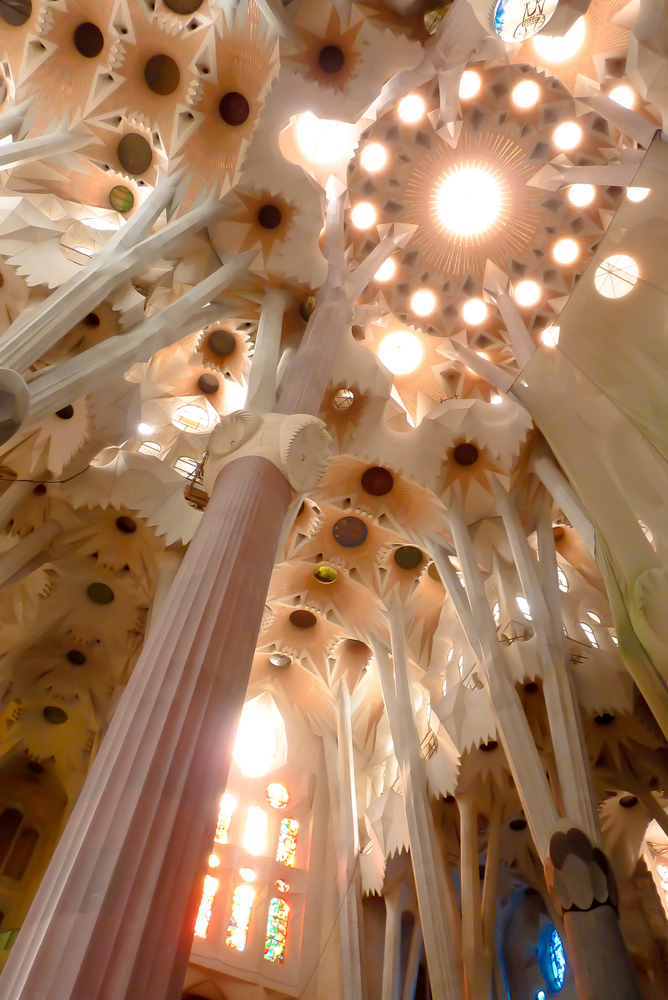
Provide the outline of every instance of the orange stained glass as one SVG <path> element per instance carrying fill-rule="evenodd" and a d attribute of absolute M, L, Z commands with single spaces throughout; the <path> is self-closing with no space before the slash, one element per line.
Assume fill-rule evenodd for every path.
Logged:
<path fill-rule="evenodd" d="M 234 892 L 231 912 L 226 939 L 226 946 L 238 951 L 244 951 L 246 947 L 249 924 L 255 892 L 251 886 L 245 884 L 237 886 Z"/>
<path fill-rule="evenodd" d="M 282 809 L 286 807 L 289 801 L 289 794 L 286 788 L 281 783 L 271 783 L 267 786 L 266 793 L 267 800 L 272 807 L 276 809 Z"/>
<path fill-rule="evenodd" d="M 219 881 L 214 877 L 207 875 L 204 880 L 203 890 L 199 909 L 197 915 L 194 934 L 197 937 L 205 939 L 207 935 L 212 913 L 213 903 L 219 887 Z"/>
<path fill-rule="evenodd" d="M 296 860 L 297 840 L 299 828 L 299 823 L 293 819 L 285 818 L 281 820 L 276 858 L 277 861 L 289 867 L 294 867 Z"/>
<path fill-rule="evenodd" d="M 228 793 L 225 793 L 222 797 L 217 822 L 216 830 L 214 839 L 216 843 L 222 844 L 226 844 L 228 841 L 229 830 L 231 819 L 237 804 L 236 798 Z"/>

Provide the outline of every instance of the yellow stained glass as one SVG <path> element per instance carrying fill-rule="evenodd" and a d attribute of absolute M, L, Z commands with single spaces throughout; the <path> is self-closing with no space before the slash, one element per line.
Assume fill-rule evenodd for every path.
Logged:
<path fill-rule="evenodd" d="M 296 820 L 285 818 L 281 820 L 278 844 L 276 856 L 277 861 L 289 867 L 294 867 L 296 859 L 297 839 L 299 828 L 299 824 Z"/>
<path fill-rule="evenodd" d="M 267 929 L 264 953 L 264 958 L 269 961 L 282 964 L 284 960 L 290 907 L 285 900 L 275 897 L 270 901 L 267 925 Z"/>
<path fill-rule="evenodd" d="M 203 891 L 195 925 L 195 936 L 201 938 L 206 938 L 211 917 L 213 904 L 219 885 L 218 879 L 208 875 L 204 879 Z"/>
<path fill-rule="evenodd" d="M 225 793 L 222 798 L 219 812 L 214 840 L 220 844 L 226 844 L 228 840 L 229 829 L 232 816 L 237 804 L 236 798 L 228 793 Z"/>
<path fill-rule="evenodd" d="M 231 914 L 226 937 L 226 946 L 238 951 L 244 951 L 246 947 L 250 917 L 255 893 L 252 887 L 248 885 L 239 885 L 234 891 Z"/>
<path fill-rule="evenodd" d="M 271 806 L 276 809 L 282 809 L 286 807 L 289 801 L 289 794 L 286 788 L 281 783 L 271 783 L 267 786 L 266 793 L 266 797 Z"/>

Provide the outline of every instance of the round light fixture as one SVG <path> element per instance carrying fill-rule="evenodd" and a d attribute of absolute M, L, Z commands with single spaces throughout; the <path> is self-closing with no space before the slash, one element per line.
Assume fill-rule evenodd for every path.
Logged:
<path fill-rule="evenodd" d="M 387 161 L 387 152 L 384 146 L 377 142 L 373 142 L 366 145 L 363 149 L 360 157 L 362 166 L 368 171 L 372 173 L 381 170 L 385 165 Z"/>
<path fill-rule="evenodd" d="M 594 186 L 590 184 L 573 184 L 568 190 L 568 196 L 570 203 L 577 207 L 583 207 L 589 205 L 593 200 L 597 191 Z"/>
<path fill-rule="evenodd" d="M 340 160 L 351 147 L 354 137 L 354 126 L 340 121 L 319 119 L 309 111 L 298 116 L 296 130 L 298 143 L 306 158 L 317 163 L 330 163 Z"/>
<path fill-rule="evenodd" d="M 619 254 L 606 258 L 598 267 L 594 276 L 594 283 L 596 288 L 602 296 L 613 299 L 622 297 L 631 292 L 639 277 L 638 265 L 629 255 Z"/>
<path fill-rule="evenodd" d="M 516 301 L 519 305 L 529 307 L 535 305 L 538 301 L 540 297 L 540 287 L 534 280 L 523 280 L 516 285 L 514 291 L 514 296 Z"/>
<path fill-rule="evenodd" d="M 540 96 L 540 89 L 534 80 L 523 80 L 516 85 L 512 92 L 512 101 L 518 108 L 527 109 L 536 105 Z"/>
<path fill-rule="evenodd" d="M 550 347 L 554 347 L 558 344 L 560 328 L 557 326 L 551 326 L 542 331 L 541 337 L 542 343 Z"/>
<path fill-rule="evenodd" d="M 568 121 L 560 124 L 553 134 L 553 141 L 558 148 L 564 150 L 569 150 L 575 148 L 581 140 L 582 135 L 582 131 L 579 125 L 574 122 Z"/>
<path fill-rule="evenodd" d="M 373 226 L 376 220 L 376 212 L 373 206 L 367 202 L 359 202 L 353 209 L 351 215 L 351 219 L 354 226 L 359 229 L 365 230 Z"/>
<path fill-rule="evenodd" d="M 496 222 L 502 207 L 502 192 L 496 177 L 488 170 L 479 166 L 471 166 L 467 164 L 460 167 L 442 177 L 435 190 L 437 218 L 445 228 L 460 236 L 468 236 L 481 234 Z"/>
<path fill-rule="evenodd" d="M 554 245 L 552 250 L 553 256 L 556 262 L 562 264 L 569 264 L 574 262 L 579 255 L 579 248 L 578 244 L 575 240 L 568 238 L 562 238 Z"/>
<path fill-rule="evenodd" d="M 635 95 L 632 89 L 626 85 L 619 85 L 609 92 L 608 96 L 613 101 L 626 109 L 630 109 L 633 107 L 635 100 Z"/>
<path fill-rule="evenodd" d="M 502 396 L 497 395 L 493 395 L 490 400 L 491 404 L 498 405 L 502 404 L 503 400 Z"/>
<path fill-rule="evenodd" d="M 462 73 L 459 90 L 459 97 L 463 99 L 469 99 L 475 96 L 480 89 L 481 81 L 479 74 L 471 70 L 467 70 Z"/>
<path fill-rule="evenodd" d="M 462 309 L 462 315 L 465 322 L 469 325 L 479 325 L 486 320 L 488 311 L 485 303 L 480 299 L 470 299 L 464 305 Z"/>
<path fill-rule="evenodd" d="M 410 94 L 405 97 L 399 102 L 397 110 L 400 120 L 407 124 L 414 124 L 420 120 L 424 114 L 425 110 L 425 103 L 422 97 L 417 94 Z"/>
<path fill-rule="evenodd" d="M 414 293 L 411 299 L 411 309 L 419 316 L 424 317 L 429 315 L 434 311 L 436 304 L 436 299 L 432 292 L 426 289 L 421 289 Z"/>
<path fill-rule="evenodd" d="M 644 200 L 650 193 L 651 188 L 641 187 L 628 187 L 626 193 L 626 197 L 631 201 L 636 203 Z"/>
<path fill-rule="evenodd" d="M 395 273 L 396 269 L 396 264 L 393 258 L 388 257 L 374 274 L 374 280 L 381 282 L 385 282 L 391 279 Z"/>
<path fill-rule="evenodd" d="M 536 35 L 532 41 L 536 52 L 541 59 L 549 63 L 562 63 L 574 57 L 581 47 L 585 39 L 586 27 L 584 17 L 579 17 L 563 36 Z"/>
<path fill-rule="evenodd" d="M 422 345 L 417 337 L 407 332 L 397 331 L 386 336 L 381 343 L 379 349 L 379 356 L 382 363 L 395 375 L 402 375 L 414 371 L 421 362 L 423 354 Z"/>

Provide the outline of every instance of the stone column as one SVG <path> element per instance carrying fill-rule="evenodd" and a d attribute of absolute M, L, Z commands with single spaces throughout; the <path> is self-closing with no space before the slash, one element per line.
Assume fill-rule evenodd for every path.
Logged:
<path fill-rule="evenodd" d="M 209 852 L 220 788 L 225 781 L 277 545 L 292 493 L 282 473 L 267 459 L 248 456 L 229 463 L 219 474 L 206 514 L 191 544 L 168 597 L 160 628 L 152 631 L 2 976 L 2 994 L 5 1000 L 71 1000 L 75 998 L 165 1000 L 179 995 L 190 951 L 202 871 Z"/>

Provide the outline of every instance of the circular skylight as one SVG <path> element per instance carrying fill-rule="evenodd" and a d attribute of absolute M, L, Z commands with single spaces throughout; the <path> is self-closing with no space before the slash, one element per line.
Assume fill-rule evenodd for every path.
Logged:
<path fill-rule="evenodd" d="M 594 277 L 594 283 L 597 290 L 604 297 L 613 299 L 623 297 L 631 292 L 639 277 L 638 265 L 629 255 L 617 254 L 606 258 L 597 268 Z"/>
<path fill-rule="evenodd" d="M 172 418 L 172 423 L 181 430 L 193 433 L 202 433 L 208 430 L 210 423 L 210 416 L 206 409 L 195 404 L 185 404 L 174 411 Z"/>
<path fill-rule="evenodd" d="M 498 181 L 492 172 L 482 167 L 466 164 L 446 174 L 439 183 L 436 190 L 436 211 L 440 222 L 450 231 L 460 236 L 469 236 L 483 233 L 492 226 L 499 216 L 502 206 L 502 192 Z"/>

